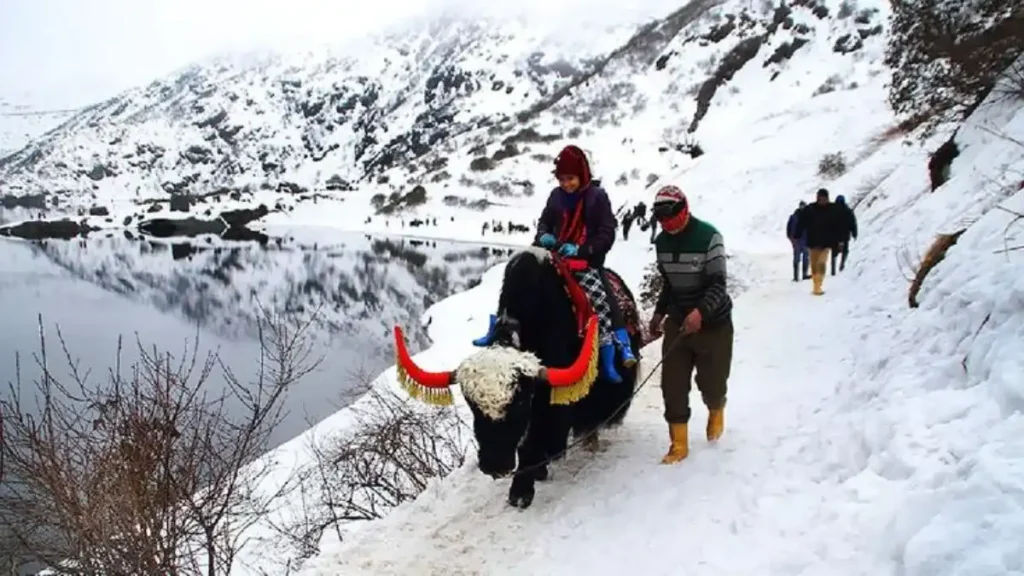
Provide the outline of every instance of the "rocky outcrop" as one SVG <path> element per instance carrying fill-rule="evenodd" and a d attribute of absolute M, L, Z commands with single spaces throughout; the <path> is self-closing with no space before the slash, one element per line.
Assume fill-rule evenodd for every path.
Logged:
<path fill-rule="evenodd" d="M 191 217 L 179 219 L 155 218 L 142 221 L 137 224 L 137 230 L 142 234 L 163 238 L 215 235 L 227 240 L 240 240 L 266 242 L 269 238 L 260 232 L 252 230 L 247 226 L 268 214 L 269 210 L 264 204 L 256 208 L 226 211 L 214 218 L 203 218 Z M 100 229 L 89 225 L 86 221 L 78 222 L 67 219 L 60 220 L 36 220 L 0 227 L 0 235 L 32 240 L 49 239 L 69 239 L 83 236 Z M 125 219 L 125 225 L 130 224 L 131 219 Z"/>
<path fill-rule="evenodd" d="M 52 221 L 42 220 L 21 222 L 21 223 L 0 227 L 0 236 L 15 237 L 29 240 L 52 239 L 70 239 L 86 235 L 98 229 L 83 222 L 76 222 L 68 219 Z"/>

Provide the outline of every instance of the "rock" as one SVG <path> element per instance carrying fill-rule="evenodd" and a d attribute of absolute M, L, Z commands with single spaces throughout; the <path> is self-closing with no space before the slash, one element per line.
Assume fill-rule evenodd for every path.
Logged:
<path fill-rule="evenodd" d="M 93 206 L 89 209 L 88 214 L 92 216 L 109 216 L 109 211 L 106 207 L 102 206 Z"/>
<path fill-rule="evenodd" d="M 8 195 L 0 196 L 0 207 L 7 209 L 21 208 L 34 209 L 46 209 L 46 194 L 33 194 L 20 196 Z"/>
<path fill-rule="evenodd" d="M 270 213 L 267 205 L 261 204 L 255 209 L 242 209 L 222 212 L 219 217 L 226 223 L 229 228 L 242 228 L 246 226 L 250 223 L 263 217 Z"/>
<path fill-rule="evenodd" d="M 171 212 L 189 212 L 192 204 L 192 198 L 186 194 L 172 194 L 169 203 Z"/>
<path fill-rule="evenodd" d="M 150 205 L 150 206 L 147 210 L 148 213 L 153 213 L 160 212 L 163 208 L 162 204 L 154 203 Z"/>
<path fill-rule="evenodd" d="M 190 217 L 189 218 L 177 219 L 156 218 L 139 223 L 138 229 L 141 233 L 161 238 L 180 236 L 197 236 L 207 234 L 219 235 L 228 229 L 227 223 L 219 219 L 208 220 Z"/>
<path fill-rule="evenodd" d="M 16 237 L 30 240 L 49 239 L 71 239 L 99 229 L 74 221 L 65 219 L 56 221 L 49 221 L 41 220 L 24 222 L 0 228 L 0 236 Z"/>
<path fill-rule="evenodd" d="M 217 235 L 229 240 L 254 240 L 263 241 L 266 235 L 247 229 L 248 224 L 268 214 L 269 210 L 265 204 L 253 209 L 245 209 L 226 211 L 215 218 L 202 218 L 190 217 L 181 219 L 155 218 L 138 223 L 138 229 L 141 233 L 161 238 L 176 237 L 192 237 L 204 235 Z"/>

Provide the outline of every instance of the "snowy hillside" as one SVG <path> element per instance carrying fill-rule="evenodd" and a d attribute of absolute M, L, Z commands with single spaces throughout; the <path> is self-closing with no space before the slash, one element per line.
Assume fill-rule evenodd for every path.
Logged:
<path fill-rule="evenodd" d="M 22 103 L 17 103 L 30 98 L 23 97 L 14 99 L 0 95 L 0 158 L 17 151 L 46 132 L 58 126 L 73 115 L 73 111 L 48 111 L 38 112 L 37 107 Z M 0 187 L 0 195 L 3 195 L 2 187 Z"/>
<path fill-rule="evenodd" d="M 699 0 L 634 31 L 625 29 L 593 34 L 591 43 L 561 45 L 514 20 L 495 22 L 438 21 L 426 29 L 378 38 L 351 55 L 261 56 L 207 64 L 101 103 L 0 163 L 0 187 L 18 197 L 44 193 L 53 211 L 76 213 L 97 205 L 112 210 L 107 225 L 120 225 L 124 213 L 160 210 L 171 194 L 186 194 L 212 202 L 232 198 L 277 209 L 267 220 L 310 222 L 382 230 L 425 219 L 424 234 L 440 213 L 463 229 L 479 230 L 492 220 L 531 223 L 543 200 L 551 158 L 566 142 L 579 141 L 593 155 L 595 167 L 618 204 L 662 176 L 695 163 L 687 153 L 695 143 L 709 153 L 736 144 L 738 131 L 751 121 L 751 99 L 768 102 L 780 111 L 819 94 L 875 84 L 885 13 L 882 4 L 804 0 L 774 5 Z M 801 119 L 781 116 L 762 120 L 780 125 Z M 838 151 L 855 143 L 833 142 Z"/>
<path fill-rule="evenodd" d="M 777 184 L 791 182 L 790 170 L 811 158 L 804 145 L 831 150 L 832 126 L 883 125 L 892 117 L 857 106 L 857 92 L 832 95 L 826 108 L 812 99 L 787 111 L 802 122 L 775 125 L 751 111 L 740 152 L 706 154 L 699 164 L 672 178 L 690 190 L 717 180 L 722 198 L 694 200 L 694 210 L 720 225 L 735 261 L 747 261 L 752 288 L 735 301 L 736 347 L 725 438 L 713 448 L 703 442 L 704 409 L 696 402 L 689 460 L 670 468 L 656 464 L 667 445 L 656 373 L 604 450 L 592 458 L 578 452 L 557 466 L 530 509 L 516 512 L 505 505 L 506 484 L 483 477 L 470 460 L 464 469 L 429 487 L 416 501 L 338 541 L 334 533 L 324 537 L 321 554 L 307 563 L 302 575 L 357 574 L 770 574 L 931 576 L 961 574 L 991 576 L 1024 573 L 1019 536 L 1024 526 L 1024 382 L 1024 293 L 1020 248 L 1024 243 L 1024 101 L 990 99 L 952 136 L 959 153 L 950 167 L 950 179 L 933 192 L 928 179 L 928 156 L 949 134 L 942 134 L 921 147 L 899 137 L 862 142 L 849 150 L 858 161 L 827 187 L 855 201 L 861 229 L 846 272 L 826 278 L 824 298 L 811 297 L 807 283 L 789 282 L 789 250 L 749 241 L 760 233 L 780 235 L 787 214 L 808 191 Z M 443 347 L 465 350 L 465 341 L 484 329 L 482 317 L 455 327 L 420 359 L 425 369 L 453 366 Z M 952 233 L 959 239 L 920 283 L 919 308 L 908 307 L 909 274 L 934 258 L 933 239 Z M 741 185 L 756 179 L 776 208 L 772 222 L 749 210 Z M 640 238 L 617 246 L 612 266 L 621 269 L 647 248 Z M 440 303 L 450 310 L 494 305 L 471 292 Z M 656 372 L 660 341 L 645 350 L 645 373 Z M 500 276 L 488 275 L 491 291 Z"/>

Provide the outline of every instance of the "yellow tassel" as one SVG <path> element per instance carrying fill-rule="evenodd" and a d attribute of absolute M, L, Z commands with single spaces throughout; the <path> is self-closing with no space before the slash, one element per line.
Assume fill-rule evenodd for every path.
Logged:
<path fill-rule="evenodd" d="M 562 387 L 552 387 L 551 394 L 551 405 L 569 405 L 578 402 L 587 396 L 590 392 L 593 384 L 597 380 L 599 357 L 598 350 L 599 338 L 593 338 L 593 344 L 590 353 L 590 360 L 586 370 L 581 380 L 571 385 Z"/>
<path fill-rule="evenodd" d="M 407 371 L 396 360 L 396 377 L 400 386 L 413 398 L 429 405 L 438 406 L 451 406 L 454 402 L 453 394 L 449 388 L 430 388 L 420 384 L 410 377 Z"/>

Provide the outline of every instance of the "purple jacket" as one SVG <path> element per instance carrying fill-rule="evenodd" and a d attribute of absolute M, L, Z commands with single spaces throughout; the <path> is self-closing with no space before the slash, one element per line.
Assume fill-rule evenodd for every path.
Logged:
<path fill-rule="evenodd" d="M 544 234 L 549 233 L 558 236 L 562 226 L 570 224 L 564 220 L 571 219 L 579 202 L 583 201 L 583 217 L 586 233 L 585 241 L 579 248 L 578 257 L 586 259 L 594 269 L 603 267 L 606 256 L 616 240 L 616 220 L 607 194 L 598 181 L 594 181 L 584 190 L 569 194 L 557 186 L 551 193 L 539 220 L 536 241 Z"/>

